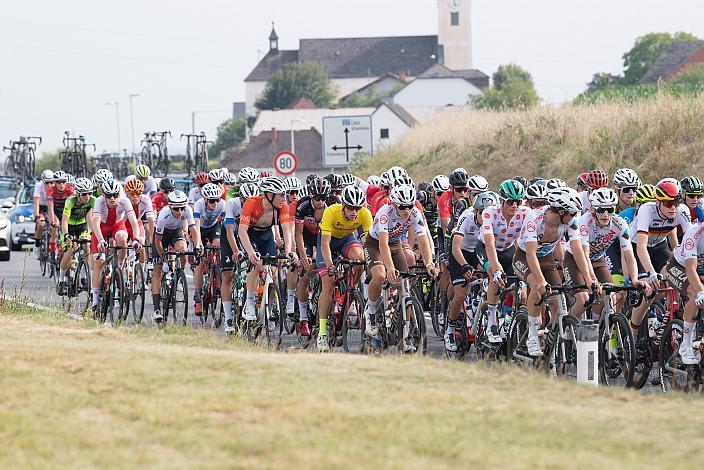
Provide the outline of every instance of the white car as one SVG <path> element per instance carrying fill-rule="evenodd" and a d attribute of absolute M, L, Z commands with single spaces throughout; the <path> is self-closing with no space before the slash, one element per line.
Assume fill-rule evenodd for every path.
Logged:
<path fill-rule="evenodd" d="M 9 261 L 11 254 L 11 223 L 9 219 L 4 211 L 0 211 L 0 261 Z"/>

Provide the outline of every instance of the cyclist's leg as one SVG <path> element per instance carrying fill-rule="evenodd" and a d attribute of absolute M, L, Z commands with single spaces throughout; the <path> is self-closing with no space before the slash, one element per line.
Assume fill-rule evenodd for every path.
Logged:
<path fill-rule="evenodd" d="M 584 276 L 579 269 L 571 252 L 565 251 L 563 267 L 563 272 L 565 279 L 565 284 L 578 285 L 583 285 L 587 283 Z M 582 289 L 574 291 L 575 302 L 570 311 L 570 313 L 578 319 L 581 319 L 585 311 L 585 304 L 588 300 L 589 297 L 587 289 Z"/>
<path fill-rule="evenodd" d="M 327 335 L 327 323 L 328 315 L 333 295 L 335 279 L 329 275 L 323 259 L 321 245 L 321 238 L 319 234 L 318 239 L 316 262 L 320 274 L 321 282 L 321 292 L 318 301 L 319 331 L 319 336 Z M 333 260 L 337 257 L 343 244 L 343 239 L 331 237 L 330 242 L 330 249 Z"/>
<path fill-rule="evenodd" d="M 300 271 L 297 288 L 297 298 L 299 309 L 299 321 L 308 321 L 308 288 L 310 280 L 310 276 L 315 266 L 314 264 L 310 269 L 306 271 L 301 266 Z M 305 249 L 307 258 L 314 260 L 313 255 L 313 245 L 306 241 L 304 236 Z"/>
<path fill-rule="evenodd" d="M 364 249 L 367 266 L 367 279 L 369 280 L 367 293 L 368 297 L 367 304 L 365 311 L 365 319 L 367 327 L 365 331 L 367 335 L 374 337 L 378 336 L 378 328 L 376 324 L 376 314 L 381 298 L 381 290 L 387 275 L 386 269 L 382 260 L 378 241 L 370 236 L 367 236 Z"/>
<path fill-rule="evenodd" d="M 684 304 L 683 315 L 683 327 L 682 340 L 679 346 L 679 353 L 684 364 L 693 365 L 699 362 L 692 347 L 694 336 L 696 332 L 696 319 L 699 309 L 696 303 L 697 289 L 692 285 L 688 281 L 685 267 L 680 264 L 674 257 L 671 257 L 665 269 L 665 278 L 667 282 L 676 292 L 680 294 L 682 304 Z M 703 278 L 700 272 L 700 279 Z"/>
<path fill-rule="evenodd" d="M 100 253 L 98 249 L 98 240 L 94 232 L 91 238 L 91 252 L 93 260 L 91 268 L 92 301 L 91 305 L 93 309 L 97 308 L 100 294 L 100 289 L 102 282 L 102 272 L 105 261 L 105 254 Z M 98 228 L 104 236 L 109 234 L 106 229 L 111 227 L 101 224 Z"/>
<path fill-rule="evenodd" d="M 277 256 L 277 250 L 272 230 L 257 231 L 251 228 L 247 231 L 254 250 L 262 255 Z M 259 279 L 259 272 L 252 270 L 247 274 L 247 299 L 245 309 L 248 318 L 251 319 L 256 316 L 256 307 L 255 305 L 256 291 Z"/>
<path fill-rule="evenodd" d="M 233 259 L 233 251 L 231 247 L 225 230 L 221 232 L 220 245 L 221 288 L 221 295 L 223 310 L 225 315 L 226 327 L 227 332 L 230 332 L 230 328 L 233 328 L 234 323 L 233 308 L 233 298 L 232 294 L 234 275 L 234 270 L 238 260 Z"/>

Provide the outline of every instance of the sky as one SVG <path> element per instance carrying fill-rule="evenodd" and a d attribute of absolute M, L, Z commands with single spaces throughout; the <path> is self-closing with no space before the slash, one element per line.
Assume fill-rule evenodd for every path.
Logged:
<path fill-rule="evenodd" d="M 84 135 L 101 151 L 118 149 L 118 110 L 119 116 L 120 148 L 132 149 L 129 94 L 140 94 L 132 99 L 136 149 L 143 131 L 171 130 L 174 137 L 171 141 L 172 152 L 182 148 L 177 136 L 191 129 L 191 117 L 195 111 L 196 129 L 213 137 L 218 124 L 231 116 L 232 101 L 244 101 L 244 79 L 267 49 L 272 19 L 275 23 L 282 49 L 297 49 L 300 38 L 354 37 L 437 34 L 437 0 L 262 0 L 255 2 L 228 0 L 119 0 L 30 0 L 3 2 L 0 29 L 0 143 L 22 135 L 41 135 L 45 139 L 40 151 L 59 149 L 64 130 Z M 472 0 L 473 67 L 491 75 L 500 64 L 515 62 L 532 73 L 542 102 L 553 105 L 576 97 L 595 72 L 622 73 L 622 56 L 641 35 L 654 31 L 686 31 L 704 38 L 704 0 Z"/>

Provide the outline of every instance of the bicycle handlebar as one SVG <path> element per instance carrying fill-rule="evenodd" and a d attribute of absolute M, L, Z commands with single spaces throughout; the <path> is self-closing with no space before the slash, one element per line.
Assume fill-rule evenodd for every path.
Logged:
<path fill-rule="evenodd" d="M 548 285 L 545 293 L 535 305 L 536 306 L 540 306 L 545 303 L 548 297 L 561 293 L 572 291 L 572 290 L 589 289 L 589 286 L 585 285 Z"/>

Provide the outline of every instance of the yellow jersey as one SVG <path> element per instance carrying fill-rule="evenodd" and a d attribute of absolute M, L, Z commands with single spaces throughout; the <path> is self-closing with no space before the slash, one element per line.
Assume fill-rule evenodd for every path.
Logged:
<path fill-rule="evenodd" d="M 342 238 L 352 233 L 356 230 L 361 227 L 366 234 L 371 227 L 373 221 L 371 213 L 368 208 L 364 207 L 358 212 L 355 218 L 351 220 L 347 219 L 343 213 L 343 205 L 338 203 L 330 206 L 325 209 L 320 224 L 320 229 L 322 234 L 330 235 L 334 238 Z"/>

